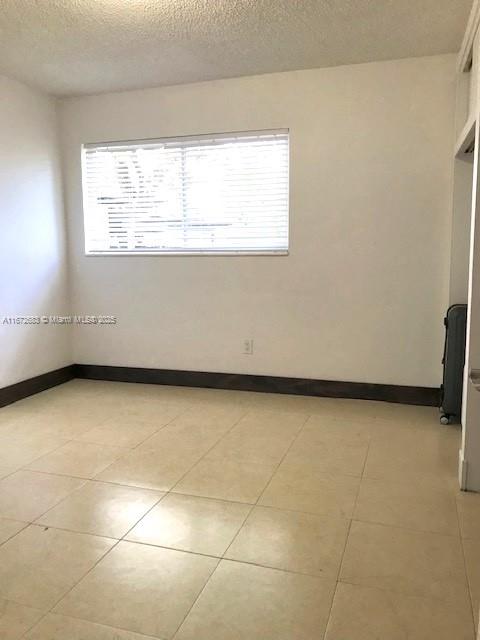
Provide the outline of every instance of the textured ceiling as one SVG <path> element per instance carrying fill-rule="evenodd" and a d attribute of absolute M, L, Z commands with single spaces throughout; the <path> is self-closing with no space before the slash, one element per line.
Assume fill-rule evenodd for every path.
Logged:
<path fill-rule="evenodd" d="M 70 95 L 183 83 L 228 77 L 453 52 L 459 50 L 472 0 L 117 0 L 0 0 L 0 72 L 18 79 L 57 95 Z"/>

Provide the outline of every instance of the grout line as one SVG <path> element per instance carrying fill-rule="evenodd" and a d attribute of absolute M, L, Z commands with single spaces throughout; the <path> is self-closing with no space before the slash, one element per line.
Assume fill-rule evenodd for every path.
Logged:
<path fill-rule="evenodd" d="M 8 478 L 19 471 L 24 470 L 23 466 L 13 470 L 0 478 L 0 483 L 7 478 Z"/>
<path fill-rule="evenodd" d="M 325 638 L 332 614 L 334 601 L 340 580 L 341 572 L 343 567 L 346 550 L 350 535 L 353 519 L 360 490 L 362 477 L 359 482 L 352 512 L 352 516 L 349 520 L 343 548 L 338 567 L 334 592 L 331 601 L 324 634 L 324 638 Z M 370 441 L 369 443 L 362 471 L 362 476 L 365 468 L 367 458 L 370 445 Z"/>
<path fill-rule="evenodd" d="M 456 539 L 456 540 L 460 538 L 458 534 L 442 532 L 433 530 L 416 528 L 411 526 L 403 526 L 405 525 L 387 523 L 379 521 L 371 520 L 366 520 L 355 517 L 352 517 L 352 522 L 360 523 L 362 524 L 380 526 L 395 529 L 406 531 L 413 533 L 426 534 L 436 536 L 446 537 Z"/>
<path fill-rule="evenodd" d="M 19 639 L 20 640 L 27 637 L 27 633 L 28 634 L 39 624 L 43 621 L 48 614 L 48 613 L 49 612 L 45 613 L 42 612 L 42 614 L 38 620 L 37 620 L 23 632 Z M 27 605 L 23 605 L 21 606 L 25 606 Z"/>
<path fill-rule="evenodd" d="M 49 507 L 35 518 L 34 520 L 30 521 L 30 524 L 34 524 L 39 519 L 61 504 L 75 493 L 86 485 L 88 481 L 78 478 L 70 477 L 72 479 L 77 480 L 81 480 L 82 484 L 68 492 L 65 496 L 53 505 Z M 68 476 L 58 476 L 55 474 L 49 474 L 45 473 L 41 475 L 48 475 L 56 477 L 65 478 L 69 478 Z M 37 473 L 36 471 L 31 473 Z"/>
<path fill-rule="evenodd" d="M 35 470 L 26 468 L 22 468 L 18 471 L 25 471 L 31 473 L 60 478 L 67 478 L 84 481 L 84 483 L 88 482 L 93 481 L 93 478 L 88 478 L 84 476 L 78 476 L 70 474 L 60 473 L 56 472 L 48 471 Z"/>
<path fill-rule="evenodd" d="M 180 623 L 175 630 L 175 632 L 171 636 L 172 640 L 174 640 L 178 632 L 185 622 L 190 613 L 193 609 L 203 593 L 219 566 L 222 561 L 223 560 L 219 559 L 215 567 L 210 574 L 207 579 L 205 583 L 197 595 L 192 604 L 188 609 L 182 619 Z"/>
<path fill-rule="evenodd" d="M 457 516 L 457 523 L 459 531 L 460 540 L 462 551 L 463 563 L 466 583 L 468 591 L 471 612 L 472 618 L 472 623 L 475 635 L 477 631 L 475 627 L 475 620 L 476 618 L 474 608 L 474 602 L 472 590 L 469 577 L 469 573 L 467 567 L 467 559 L 466 555 L 464 539 L 462 536 L 460 521 L 460 516 L 458 502 L 455 497 L 456 512 Z"/>
<path fill-rule="evenodd" d="M 436 595 L 415 593 L 407 590 L 383 587 L 375 585 L 366 585 L 360 582 L 355 582 L 347 578 L 339 581 L 338 584 L 343 584 L 362 589 L 376 590 L 376 591 L 393 594 L 410 598 L 416 598 L 420 600 L 431 601 L 438 603 L 443 603 L 454 608 L 458 606 L 458 600 L 455 598 L 441 597 Z"/>
<path fill-rule="evenodd" d="M 121 539 L 116 539 L 105 536 L 98 536 L 100 537 L 104 537 L 111 540 L 115 540 L 115 542 L 112 546 L 87 572 L 64 594 L 62 596 L 45 614 L 41 619 L 36 622 L 37 624 L 43 620 L 45 616 L 53 610 L 59 603 L 62 600 L 92 571 L 103 558 L 109 553 L 122 541 L 126 541 L 126 537 L 141 520 L 171 492 L 165 492 L 153 506 L 145 513 L 139 519 L 122 537 Z M 233 429 L 248 412 L 249 411 L 245 411 L 233 425 L 230 429 L 221 436 L 204 455 L 205 455 L 228 433 Z M 203 590 L 206 586 L 214 572 L 216 568 L 215 568 L 210 575 L 201 591 L 190 608 L 177 629 L 175 633 L 177 632 L 180 627 L 193 606 Z M 156 547 L 160 547 L 157 545 L 153 545 L 145 543 L 141 543 L 133 541 L 128 541 L 132 544 L 144 544 L 147 546 Z M 47 525 L 43 525 L 39 523 L 29 523 L 35 526 L 46 527 L 55 529 L 58 527 L 50 527 Z M 97 534 L 86 534 L 82 532 L 76 532 L 71 530 L 65 529 L 59 529 L 75 533 L 79 533 L 85 535 L 91 535 L 95 536 Z M 213 556 L 208 556 L 217 560 L 218 560 L 216 567 L 220 562 L 220 558 Z M 96 480 L 86 480 L 78 489 L 85 486 L 86 482 Z M 157 433 L 167 426 L 166 424 L 154 433 Z M 50 511 L 49 509 L 38 517 L 40 518 Z M 200 554 L 192 552 L 187 552 L 188 553 L 192 553 L 192 555 L 207 555 L 205 554 Z M 73 490 L 65 499 L 71 496 L 77 489 Z M 58 503 L 52 507 L 52 509 L 59 505 L 63 500 Z M 167 424 L 169 424 L 175 420 L 175 418 L 171 418 L 173 419 Z M 163 547 L 163 548 L 172 550 L 172 548 L 167 547 Z M 178 550 L 177 551 L 186 553 L 186 551 Z M 147 439 L 155 434 L 152 434 L 145 439 Z M 45 474 L 48 475 L 57 475 L 55 474 Z M 129 486 L 127 485 L 117 485 L 120 486 Z M 184 413 L 189 409 L 186 409 Z M 134 486 L 129 488 L 135 488 Z M 29 526 L 28 524 L 25 526 Z"/>
<path fill-rule="evenodd" d="M 136 521 L 134 525 L 130 527 L 126 533 L 119 539 L 122 541 L 124 541 L 127 535 L 146 517 L 162 500 L 166 497 L 167 493 L 164 493 L 155 504 L 154 504 Z"/>
<path fill-rule="evenodd" d="M 27 526 L 32 526 L 40 528 L 44 530 L 56 530 L 79 535 L 82 536 L 88 536 L 96 538 L 100 538 L 117 542 L 121 541 L 121 538 L 117 538 L 103 534 L 97 533 L 93 533 L 89 531 L 81 531 L 60 526 L 56 525 L 52 525 L 36 521 L 31 522 Z"/>
<path fill-rule="evenodd" d="M 195 403 L 188 407 L 185 411 L 178 415 L 154 433 L 150 434 L 146 439 L 139 443 L 134 447 L 130 448 L 129 451 L 122 455 L 100 472 L 94 476 L 93 480 L 104 482 L 111 484 L 123 486 L 137 487 L 136 485 L 126 485 L 120 482 L 117 482 L 100 479 L 97 480 L 98 476 L 100 475 L 123 458 L 127 456 L 132 452 L 136 450 L 150 439 L 159 434 L 165 428 L 172 425 L 175 421 L 186 413 L 195 406 Z M 233 425 L 214 442 L 210 448 L 206 451 L 204 455 L 192 464 L 181 478 L 177 481 L 169 489 L 153 489 L 150 487 L 145 487 L 137 486 L 139 488 L 147 490 L 160 491 L 170 493 L 175 486 L 189 473 L 198 462 L 214 448 L 227 433 L 229 433 L 244 416 L 248 411 L 246 410 Z M 160 454 L 161 449 L 158 449 Z"/>
<path fill-rule="evenodd" d="M 176 635 L 185 622 L 187 618 L 209 583 L 215 573 L 224 562 L 230 562 L 242 565 L 252 566 L 291 575 L 306 576 L 320 580 L 333 581 L 332 576 L 314 574 L 310 573 L 295 571 L 278 567 L 274 567 L 254 562 L 215 556 L 206 556 L 220 560 L 197 597 L 195 601 L 187 612 L 185 616 L 173 635 L 172 640 L 175 640 Z"/>
<path fill-rule="evenodd" d="M 323 638 L 325 639 L 330 621 L 332 616 L 333 606 L 337 591 L 344 562 L 345 554 L 351 531 L 352 524 L 355 513 L 361 486 L 361 484 L 366 466 L 371 444 L 371 436 L 368 440 L 368 444 L 357 489 L 352 511 L 352 516 L 349 520 L 348 526 L 342 553 L 341 555 L 337 573 L 335 587 L 330 606 L 324 633 Z"/>
<path fill-rule="evenodd" d="M 165 493 L 169 491 L 166 489 L 159 489 L 138 485 L 128 484 L 97 478 L 103 471 L 100 472 L 95 476 L 89 478 L 64 474 L 62 474 L 44 471 L 35 471 L 27 469 L 20 469 L 17 471 L 28 471 L 37 474 L 62 478 L 68 478 L 83 481 L 83 486 L 88 483 L 104 484 L 123 487 L 134 490 L 157 493 Z M 48 511 L 54 507 L 49 507 L 47 511 Z M 57 503 L 53 506 L 57 506 L 60 503 Z M 76 491 L 79 487 L 78 487 L 72 491 Z M 12 519 L 11 517 L 6 519 Z"/>
<path fill-rule="evenodd" d="M 31 465 L 43 458 L 57 451 L 70 442 L 72 441 L 65 438 L 62 443 L 53 449 L 44 454 L 41 455 L 35 458 L 25 465 L 21 466 L 19 470 L 32 471 L 34 470 L 27 468 Z M 58 436 L 43 435 L 42 437 L 48 438 L 51 437 L 55 438 Z M 58 438 L 63 438 L 59 435 Z"/>
<path fill-rule="evenodd" d="M 168 489 L 161 489 L 99 479 L 97 478 L 103 471 L 92 478 L 88 478 L 63 474 L 25 469 L 22 468 L 17 471 L 22 470 L 40 474 L 62 478 L 68 478 L 80 480 L 82 484 L 74 489 L 57 503 L 38 516 L 35 520 L 29 521 L 26 524 L 42 524 L 37 521 L 70 497 L 77 491 L 89 483 L 103 484 L 122 487 L 134 490 L 163 494 L 154 506 L 155 506 L 169 494 L 177 496 L 187 496 L 195 498 L 211 500 L 242 505 L 256 506 L 257 502 L 252 503 L 203 495 L 188 494 L 175 491 L 174 488 Z M 355 517 L 347 518 L 338 515 L 334 515 L 263 504 L 260 507 L 269 509 L 297 513 L 309 514 L 314 516 L 332 519 L 337 519 L 350 520 L 367 524 L 372 524 L 415 532 L 452 537 L 460 537 L 455 534 L 411 527 L 407 527 L 403 525 L 380 522 L 369 520 L 363 520 Z M 363 479 L 358 476 L 352 476 L 338 473 L 340 474 L 332 474 L 344 477 Z M 186 476 L 197 463 L 193 463 L 195 464 L 185 473 Z M 360 482 L 355 503 L 358 497 L 360 487 Z M 3 519 L 16 520 L 11 517 Z M 265 491 L 271 481 L 271 479 L 267 484 Z M 213 448 L 219 443 L 218 442 L 211 447 Z M 211 449 L 205 453 L 206 456 Z M 27 521 L 18 520 L 23 522 Z"/>
<path fill-rule="evenodd" d="M 23 531 L 33 523 L 29 522 L 28 522 L 17 520 L 10 518 L 5 518 L 1 517 L 0 520 L 8 520 L 13 522 L 17 522 L 23 524 L 24 526 L 4 540 L 0 543 L 0 547 L 1 547 L 9 541 L 13 539 L 15 536 Z"/>
<path fill-rule="evenodd" d="M 207 580 L 205 584 L 192 605 L 189 609 L 178 627 L 172 637 L 174 639 L 190 613 L 209 583 L 222 561 L 221 558 L 214 570 Z M 243 414 L 221 438 L 198 460 L 196 464 L 192 466 L 188 473 L 220 442 L 229 434 L 233 431 L 234 427 L 238 425 L 245 416 L 247 416 L 250 411 L 254 411 L 256 409 L 247 409 Z M 235 536 L 234 540 L 244 525 L 246 520 L 254 508 L 253 504 L 243 523 Z M 171 492 L 187 474 L 184 474 L 176 484 L 172 487 Z M 230 544 L 224 554 L 227 552 L 231 545 Z M 307 420 L 308 416 L 306 416 L 305 421 Z"/>
<path fill-rule="evenodd" d="M 174 417 L 162 426 L 156 431 L 148 436 L 142 441 L 138 443 L 133 447 L 131 449 L 132 451 L 136 449 L 141 445 L 145 443 L 148 439 L 152 438 L 156 435 L 161 431 L 172 424 L 176 420 L 182 416 L 190 410 L 194 405 L 193 403 L 183 410 L 181 410 L 179 414 Z"/>
<path fill-rule="evenodd" d="M 222 560 L 239 564 L 259 567 L 285 573 L 311 577 L 321 579 L 330 580 L 334 580 L 334 576 L 322 574 L 283 568 L 283 567 L 274 566 L 257 562 L 235 558 L 229 558 L 222 555 L 217 555 L 193 551 L 176 547 L 172 547 L 138 540 L 129 540 L 121 539 L 116 542 L 127 542 L 131 544 L 136 544 L 144 546 L 182 553 L 194 556 L 204 557 L 220 561 Z"/>
<path fill-rule="evenodd" d="M 167 550 L 190 555 L 204 557 L 213 559 L 218 561 L 222 560 L 222 556 L 179 548 L 178 547 L 163 545 L 145 541 L 139 540 L 135 540 L 123 538 L 117 541 L 143 546 L 160 549 Z"/>
<path fill-rule="evenodd" d="M 287 456 L 294 444 L 304 430 L 306 424 L 311 416 L 307 413 L 303 422 L 299 429 L 291 441 L 290 444 L 282 457 L 278 463 L 275 467 L 273 472 L 270 478 L 265 485 L 263 489 L 257 499 L 254 505 L 258 505 L 261 499 L 267 490 L 280 467 L 283 462 Z"/>
<path fill-rule="evenodd" d="M 111 551 L 117 547 L 120 541 L 119 540 L 115 540 L 114 544 L 86 571 L 75 583 L 71 588 L 62 595 L 48 611 L 48 613 L 52 612 L 55 607 L 65 598 L 71 593 L 76 586 L 88 576 L 107 555 L 111 553 Z"/>
<path fill-rule="evenodd" d="M 38 457 L 4 477 L 7 477 L 18 471 L 27 471 L 33 473 L 40 473 L 45 475 L 49 475 L 72 478 L 84 481 L 84 485 L 88 482 L 103 482 L 106 484 L 114 484 L 114 485 L 153 491 L 159 491 L 158 489 L 154 489 L 105 481 L 101 480 L 97 480 L 97 477 L 111 466 L 127 455 L 156 434 L 169 425 L 189 410 L 193 404 L 186 408 L 154 432 L 150 433 L 146 438 L 133 447 L 115 447 L 124 450 L 120 455 L 103 469 L 97 473 L 92 477 L 87 478 L 73 475 L 30 469 L 28 467 L 43 458 L 55 452 L 67 444 L 72 442 L 80 444 L 85 442 L 99 446 L 112 446 L 104 443 L 86 441 L 71 439 L 66 440 L 60 445 L 49 452 Z M 93 430 L 112 418 L 108 418 L 91 427 Z M 78 435 L 86 434 L 90 429 Z M 49 508 L 43 515 L 52 509 Z M 57 437 L 55 436 L 49 436 L 45 435 L 45 437 Z M 55 505 L 56 507 L 63 499 Z M 5 479 L 1 477 L 0 481 Z"/>
<path fill-rule="evenodd" d="M 166 637 L 162 638 L 158 636 L 152 636 L 148 634 L 144 634 L 138 631 L 133 631 L 127 628 L 118 626 L 114 627 L 108 624 L 99 622 L 95 620 L 80 617 L 74 613 L 65 614 L 51 610 L 49 610 L 37 621 L 33 627 L 32 627 L 22 635 L 22 640 L 33 629 L 42 622 L 45 618 L 49 614 L 65 618 L 69 618 L 109 630 L 113 632 L 117 631 L 121 631 L 131 635 L 138 635 L 143 639 L 144 637 L 150 640 L 168 640 Z M 115 634 L 112 636 L 112 640 L 119 640 L 119 636 Z M 80 640 L 84 640 L 84 636 L 82 636 Z M 54 639 L 49 637 L 48 640 L 52 640 Z M 102 637 L 105 637 L 102 633 Z"/>
<path fill-rule="evenodd" d="M 343 566 L 344 558 L 351 530 L 352 521 L 350 518 L 348 525 L 347 532 L 343 548 L 338 567 L 337 574 L 335 581 L 335 587 L 331 602 L 325 627 L 324 638 L 325 638 L 330 620 L 331 619 L 334 601 L 340 580 L 341 571 Z"/>
<path fill-rule="evenodd" d="M 75 530 L 64 529 L 59 527 L 53 527 L 39 523 L 35 521 L 31 521 L 26 524 L 18 533 L 30 526 L 36 526 L 41 528 L 54 529 L 65 531 L 82 535 L 89 535 L 93 537 L 99 537 L 110 540 L 114 541 L 114 544 L 93 564 L 91 568 L 76 581 L 73 586 L 58 599 L 51 608 L 45 611 L 43 616 L 36 621 L 31 627 L 22 634 L 22 638 L 25 638 L 28 633 L 43 620 L 44 620 L 46 616 L 50 614 L 53 610 L 72 590 L 100 563 L 123 539 L 118 539 L 91 533 L 75 531 Z M 76 491 L 84 486 L 88 481 L 95 481 L 92 479 L 77 478 L 74 476 L 65 476 L 61 474 L 54 474 L 46 472 L 39 472 L 35 472 L 36 473 L 43 473 L 46 475 L 51 475 L 63 477 L 69 477 L 81 480 L 84 480 L 84 483 L 75 489 L 71 492 L 63 499 L 52 507 L 48 509 L 42 514 L 38 516 L 37 520 L 42 517 L 69 497 Z M 165 497 L 166 493 L 149 509 L 149 511 Z M 170 422 L 158 429 L 155 433 L 157 433 L 171 422 L 176 419 L 174 417 Z M 77 618 L 74 616 L 69 616 L 76 619 L 94 623 L 84 618 Z M 31 464 L 35 461 L 44 456 L 40 456 L 40 457 L 27 464 Z M 131 527 L 125 535 L 126 535 L 135 527 Z M 147 514 L 145 513 L 134 526 Z M 57 448 L 61 448 L 65 444 L 65 442 Z M 17 534 L 15 534 L 8 539 L 10 540 Z M 21 468 L 17 470 L 29 470 L 27 469 Z M 185 413 L 188 409 L 187 409 L 181 413 Z M 129 486 L 127 485 L 117 485 L 120 486 Z M 128 487 L 134 489 L 137 487 Z M 124 630 L 131 632 L 130 630 L 126 629 Z M 153 435 L 152 433 L 147 439 Z M 101 625 L 107 627 L 109 625 Z M 53 453 L 53 449 L 52 451 L 49 453 Z M 61 615 L 60 613 L 55 615 Z"/>
<path fill-rule="evenodd" d="M 362 469 L 360 476 L 360 480 L 358 485 L 354 503 L 352 514 L 352 521 L 356 513 L 357 504 L 360 493 L 362 482 L 365 476 L 365 472 L 372 442 L 372 438 L 369 438 L 368 444 L 363 464 Z"/>
<path fill-rule="evenodd" d="M 335 599 L 339 586 L 340 582 L 337 577 L 333 591 L 333 592 L 331 601 L 325 625 L 325 629 L 321 640 L 326 640 L 328 629 L 332 616 L 333 607 Z"/>
<path fill-rule="evenodd" d="M 68 596 L 71 592 L 103 559 L 117 546 L 119 541 L 116 541 L 84 574 L 47 610 L 44 611 L 44 615 L 22 635 L 22 639 L 36 626 L 42 622 L 64 598 Z"/>
<path fill-rule="evenodd" d="M 382 593 L 389 594 L 402 598 L 408 599 L 412 598 L 429 603 L 442 604 L 450 608 L 454 611 L 458 609 L 458 602 L 455 598 L 441 597 L 430 594 L 420 594 L 407 590 L 383 587 L 375 585 L 366 585 L 359 582 L 355 582 L 350 579 L 344 579 L 337 582 L 336 592 L 340 585 L 347 585 L 359 589 L 365 589 Z M 474 639 L 475 635 L 469 636 L 469 638 Z M 472 631 L 474 630 L 474 626 L 472 623 Z M 328 631 L 328 627 L 329 619 L 327 626 Z"/>
<path fill-rule="evenodd" d="M 274 571 L 281 572 L 287 574 L 292 574 L 302 576 L 306 576 L 319 579 L 320 580 L 327 580 L 334 581 L 334 577 L 325 574 L 321 575 L 317 573 L 311 573 L 303 571 L 288 569 L 281 567 L 276 567 L 269 565 L 251 561 L 244 560 L 233 558 L 221 557 L 220 560 L 227 562 L 232 562 L 243 565 L 247 565 L 267 569 Z"/>
<path fill-rule="evenodd" d="M 389 524 L 381 522 L 375 522 L 363 520 L 354 517 L 350 520 L 353 522 L 358 523 L 365 525 L 370 525 L 378 527 L 382 527 L 390 529 L 394 529 L 407 532 L 432 536 L 438 536 L 443 538 L 447 538 L 455 540 L 459 540 L 460 538 L 457 534 L 453 534 L 430 531 L 425 530 L 416 528 L 408 527 L 396 524 Z"/>
<path fill-rule="evenodd" d="M 176 492 L 172 490 L 166 492 L 166 495 L 169 494 L 175 497 L 183 497 L 181 496 L 192 498 L 197 498 L 201 500 L 207 500 L 219 502 L 225 502 L 223 503 L 245 506 L 255 506 L 255 503 L 245 502 L 241 502 L 241 501 L 222 498 L 213 498 L 209 496 L 197 495 L 193 494 Z"/>
<path fill-rule="evenodd" d="M 244 527 L 251 514 L 255 508 L 255 506 L 253 503 L 244 518 L 242 523 L 235 534 L 230 542 L 224 551 L 222 555 L 222 559 L 225 559 L 227 554 L 230 549 L 230 548 L 237 538 Z"/>
<path fill-rule="evenodd" d="M 96 482 L 98 485 L 103 483 L 93 480 L 87 480 L 81 485 L 68 494 L 68 495 L 35 519 L 31 524 L 49 528 L 53 528 L 78 533 L 113 539 L 118 541 L 122 540 L 124 536 L 118 538 L 90 532 L 79 531 L 57 526 L 52 526 L 47 523 L 38 522 L 43 518 L 71 497 L 78 491 L 87 485 L 87 483 Z M 155 503 L 143 514 L 127 532 L 128 534 L 143 518 L 148 513 L 167 495 L 165 494 L 159 496 Z M 163 493 L 161 492 L 150 490 L 146 490 L 135 487 L 130 487 L 126 485 L 117 485 L 136 491 L 147 491 L 158 494 Z"/>
<path fill-rule="evenodd" d="M 220 436 L 218 440 L 193 464 L 169 490 L 168 493 L 173 492 L 175 488 L 195 467 L 216 447 L 226 436 L 232 432 L 235 427 L 239 424 L 244 417 L 248 414 L 249 410 L 246 410 L 232 425 L 225 433 Z"/>
<path fill-rule="evenodd" d="M 21 636 L 22 639 L 27 637 L 27 634 L 35 628 L 49 614 L 66 619 L 73 619 L 80 622 L 86 623 L 94 627 L 98 627 L 109 630 L 113 632 L 117 631 L 121 631 L 131 635 L 139 635 L 141 639 L 145 638 L 147 640 L 167 640 L 156 636 L 155 637 L 148 634 L 143 634 L 119 627 L 112 627 L 111 625 L 77 617 L 75 614 L 66 614 L 54 612 L 53 613 L 49 611 L 43 615 L 40 619 Z M 120 640 L 120 636 L 108 634 L 113 640 Z M 46 640 L 54 640 L 54 638 L 50 637 Z M 84 635 L 79 639 L 84 640 Z M 102 634 L 103 639 L 107 637 Z"/>

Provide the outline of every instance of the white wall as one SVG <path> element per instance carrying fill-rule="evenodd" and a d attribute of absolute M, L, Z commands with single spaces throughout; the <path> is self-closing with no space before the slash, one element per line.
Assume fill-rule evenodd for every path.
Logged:
<path fill-rule="evenodd" d="M 448 302 L 452 190 L 452 153 L 454 120 L 454 55 L 285 73 L 63 100 L 61 109 L 67 200 L 70 230 L 73 308 L 76 313 L 117 315 L 117 327 L 82 327 L 74 330 L 74 360 L 83 363 L 283 375 L 356 381 L 435 386 L 440 383 L 444 312 Z M 81 196 L 80 143 L 279 127 L 291 128 L 291 256 L 287 257 L 84 257 Z M 255 339 L 254 356 L 241 355 L 245 337 Z"/>
<path fill-rule="evenodd" d="M 60 174 L 56 113 L 54 101 L 10 79 L 0 76 L 0 221 L 0 387 L 64 366 L 72 362 L 68 327 L 24 325 L 6 325 L 3 321 L 4 316 L 68 314 L 65 232 Z"/>
<path fill-rule="evenodd" d="M 452 231 L 449 304 L 466 303 L 468 294 L 470 235 L 472 200 L 473 167 L 474 153 L 466 155 L 461 155 L 454 160 L 453 202 Z M 478 81 L 478 61 L 474 59 L 469 73 L 461 73 L 456 76 L 455 145 L 464 131 L 467 121 L 471 121 L 472 114 L 476 106 Z"/>
<path fill-rule="evenodd" d="M 469 265 L 470 233 L 472 203 L 473 155 L 467 159 L 455 159 L 454 164 L 454 184 L 451 255 L 449 304 L 467 303 L 468 293 Z"/>

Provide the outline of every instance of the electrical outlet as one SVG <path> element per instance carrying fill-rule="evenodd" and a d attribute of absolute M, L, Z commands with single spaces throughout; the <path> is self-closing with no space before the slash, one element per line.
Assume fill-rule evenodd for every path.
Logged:
<path fill-rule="evenodd" d="M 244 340 L 244 344 L 243 353 L 246 355 L 253 355 L 253 343 L 254 343 L 253 339 L 246 339 Z"/>

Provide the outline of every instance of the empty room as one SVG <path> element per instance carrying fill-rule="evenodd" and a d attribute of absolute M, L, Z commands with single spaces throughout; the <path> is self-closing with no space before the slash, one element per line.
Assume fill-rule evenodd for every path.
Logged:
<path fill-rule="evenodd" d="M 0 21 L 0 640 L 474 640 L 479 637 L 480 567 L 480 0 L 91 0 L 1 0 Z"/>

